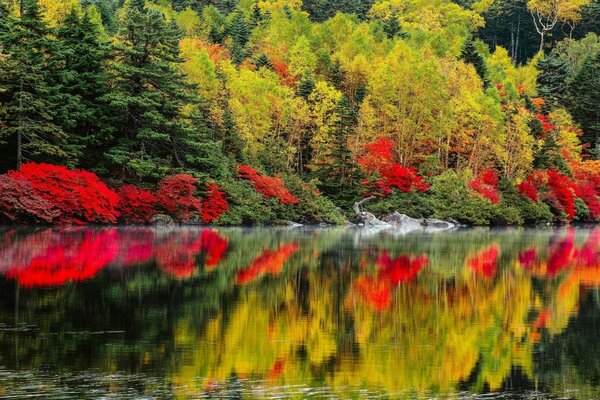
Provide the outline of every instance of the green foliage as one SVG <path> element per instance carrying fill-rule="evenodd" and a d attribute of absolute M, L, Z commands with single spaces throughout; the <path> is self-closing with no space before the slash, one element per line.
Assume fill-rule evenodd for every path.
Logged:
<path fill-rule="evenodd" d="M 377 216 L 380 217 L 396 212 L 409 215 L 414 218 L 430 218 L 434 213 L 432 202 L 432 196 L 428 194 L 420 192 L 405 192 L 395 189 L 391 195 L 366 204 L 365 209 Z"/>
<path fill-rule="evenodd" d="M 441 219 L 447 219 L 452 218 L 464 223 L 476 225 L 488 225 L 497 218 L 497 213 L 490 202 L 480 197 L 471 195 L 468 190 L 466 184 L 468 180 L 454 171 L 450 170 L 433 179 L 431 190 L 431 204 L 434 211 L 433 217 Z"/>
<path fill-rule="evenodd" d="M 275 216 L 269 206 L 265 202 L 264 197 L 255 191 L 253 187 L 247 182 L 238 180 L 231 178 L 227 178 L 222 180 L 217 181 L 218 186 L 226 193 L 229 204 L 229 211 L 221 215 L 215 223 L 219 225 L 255 225 L 266 224 L 274 221 Z"/>

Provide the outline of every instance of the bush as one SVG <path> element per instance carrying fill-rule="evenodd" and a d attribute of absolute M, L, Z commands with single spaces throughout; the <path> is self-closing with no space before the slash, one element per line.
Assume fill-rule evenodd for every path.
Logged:
<path fill-rule="evenodd" d="M 218 186 L 228 194 L 229 198 L 229 210 L 221 215 L 215 222 L 217 225 L 248 225 L 265 224 L 274 221 L 274 215 L 270 207 L 264 204 L 264 197 L 256 191 L 250 183 L 229 178 L 221 180 L 217 182 Z M 276 203 L 274 199 L 270 202 Z"/>
<path fill-rule="evenodd" d="M 156 201 L 157 203 L 156 197 L 152 192 L 145 190 L 133 185 L 123 185 L 118 192 L 119 198 L 118 209 L 123 220 L 128 223 L 149 223 L 156 212 L 155 207 Z"/>
<path fill-rule="evenodd" d="M 250 181 L 257 192 L 261 194 L 267 199 L 276 198 L 283 204 L 295 204 L 300 203 L 298 199 L 294 197 L 286 187 L 282 178 L 278 176 L 271 177 L 261 174 L 256 170 L 246 165 L 239 165 L 238 168 L 239 177 Z"/>
<path fill-rule="evenodd" d="M 184 174 L 177 174 L 179 175 L 167 176 L 158 184 L 157 201 L 158 205 L 175 218 L 180 220 L 187 217 L 194 212 L 200 212 L 201 208 L 200 200 L 195 197 L 197 179 L 190 175 Z"/>
<path fill-rule="evenodd" d="M 346 219 L 342 212 L 330 199 L 323 197 L 313 185 L 305 183 L 301 178 L 295 175 L 285 175 L 286 186 L 293 192 L 295 197 L 299 198 L 299 203 L 293 205 L 273 203 L 272 207 L 278 220 L 282 222 L 289 221 L 299 222 L 304 224 L 317 223 L 343 224 Z"/>
<path fill-rule="evenodd" d="M 0 220 L 11 222 L 51 223 L 60 216 L 60 210 L 56 205 L 48 201 L 37 193 L 28 181 L 20 179 L 5 174 L 0 176 Z"/>
<path fill-rule="evenodd" d="M 415 192 L 409 193 L 395 190 L 390 196 L 379 198 L 375 201 L 365 205 L 366 209 L 376 215 L 381 217 L 396 212 L 406 214 L 414 218 L 429 218 L 435 213 L 432 204 L 432 196 L 419 192 Z"/>
<path fill-rule="evenodd" d="M 229 205 L 225 197 L 224 198 L 225 193 L 221 191 L 218 185 L 214 184 L 208 184 L 206 188 L 207 190 L 207 195 L 205 199 L 202 204 L 202 218 L 205 223 L 209 223 L 214 221 L 218 219 L 221 215 L 229 210 Z"/>
<path fill-rule="evenodd" d="M 119 214 L 117 210 L 118 200 L 118 195 L 110 189 L 93 173 L 82 170 L 70 170 L 63 166 L 48 164 L 27 163 L 23 165 L 21 171 L 11 171 L 9 175 L 18 180 L 25 180 L 29 182 L 36 193 L 48 202 L 55 205 L 60 213 L 56 222 L 70 224 L 101 223 L 116 223 Z"/>
<path fill-rule="evenodd" d="M 460 175 L 453 170 L 449 170 L 434 179 L 431 188 L 432 195 L 431 200 L 431 204 L 434 211 L 433 217 L 441 219 L 447 219 L 452 218 L 464 223 L 478 225 L 489 225 L 497 216 L 494 206 L 487 200 L 481 197 L 472 196 L 466 186 L 467 182 L 466 177 Z"/>

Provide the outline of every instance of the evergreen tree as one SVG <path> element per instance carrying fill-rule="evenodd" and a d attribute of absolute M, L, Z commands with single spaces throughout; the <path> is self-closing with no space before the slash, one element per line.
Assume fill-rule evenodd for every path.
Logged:
<path fill-rule="evenodd" d="M 565 103 L 569 88 L 567 82 L 568 79 L 571 74 L 571 70 L 569 66 L 564 60 L 553 53 L 542 60 L 537 64 L 540 71 L 537 78 L 538 90 L 539 95 L 545 100 L 547 105 L 554 107 Z"/>
<path fill-rule="evenodd" d="M 0 133 L 3 154 L 9 154 L 8 163 L 12 167 L 19 168 L 25 159 L 66 163 L 70 155 L 64 132 L 55 122 L 55 113 L 52 100 L 54 89 L 48 85 L 48 60 L 52 53 L 54 43 L 49 39 L 50 30 L 42 20 L 37 0 L 27 0 L 23 5 L 23 12 L 19 19 L 5 21 L 5 26 L 10 26 L 8 30 L 0 31 L 0 42 L 3 46 L 6 56 L 0 69 L 0 87 L 4 88 L 0 95 L 0 120 L 4 126 Z"/>
<path fill-rule="evenodd" d="M 582 140 L 589 148 L 589 152 L 595 156 L 600 158 L 600 53 L 596 53 L 588 57 L 574 77 L 569 88 L 569 99 L 567 107 L 576 121 L 579 123 L 584 132 Z"/>
<path fill-rule="evenodd" d="M 470 37 L 465 43 L 461 55 L 462 60 L 466 63 L 471 64 L 475 67 L 477 73 L 483 82 L 485 87 L 489 86 L 489 80 L 487 77 L 487 70 L 484 58 L 480 55 L 476 48 L 474 40 Z"/>
<path fill-rule="evenodd" d="M 306 100 L 308 99 L 308 98 L 315 88 L 316 85 L 313 78 L 311 76 L 307 76 L 302 79 L 299 84 L 298 89 L 298 94 Z"/>
<path fill-rule="evenodd" d="M 193 150 L 194 131 L 184 118 L 183 107 L 194 100 L 192 93 L 193 87 L 187 83 L 184 75 L 175 65 L 183 61 L 179 56 L 178 46 L 181 34 L 174 23 L 168 24 L 161 12 L 147 9 L 144 0 L 131 0 L 127 6 L 118 38 L 120 43 L 115 47 L 113 90 L 104 97 L 109 106 L 111 119 L 104 133 L 112 137 L 109 149 L 105 154 L 111 164 L 125 174 L 142 179 L 157 179 L 174 168 L 186 168 L 186 153 Z"/>
<path fill-rule="evenodd" d="M 232 59 L 233 63 L 239 66 L 247 57 L 247 50 L 246 45 L 248 41 L 251 30 L 251 28 L 241 12 L 235 12 L 228 26 L 227 31 L 233 42 L 232 49 Z"/>
<path fill-rule="evenodd" d="M 318 159 L 313 161 L 313 168 L 315 172 L 315 176 L 319 182 L 318 186 L 322 193 L 330 198 L 337 204 L 348 207 L 359 197 L 360 185 L 360 174 L 353 157 L 352 153 L 348 147 L 348 140 L 353 128 L 357 122 L 357 111 L 352 106 L 346 97 L 342 97 L 339 101 L 336 107 L 336 112 L 339 116 L 339 120 L 327 149 Z"/>
<path fill-rule="evenodd" d="M 98 143 L 100 129 L 104 113 L 104 105 L 100 100 L 109 91 L 106 82 L 109 77 L 105 69 L 105 62 L 109 49 L 109 44 L 101 38 L 102 34 L 101 27 L 93 23 L 87 9 L 81 18 L 76 11 L 72 10 L 57 31 L 58 44 L 52 67 L 53 85 L 59 88 L 58 99 L 55 103 L 57 112 L 57 121 L 64 131 L 68 133 L 70 146 L 79 153 L 87 146 Z M 90 167 L 99 162 L 94 158 L 87 157 L 84 161 Z"/>

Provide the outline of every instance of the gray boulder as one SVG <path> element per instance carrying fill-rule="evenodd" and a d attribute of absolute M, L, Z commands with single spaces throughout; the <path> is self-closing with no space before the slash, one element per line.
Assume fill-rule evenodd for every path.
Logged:
<path fill-rule="evenodd" d="M 155 226 L 170 226 L 175 224 L 175 222 L 172 217 L 169 216 L 164 214 L 158 214 L 154 216 L 153 216 L 151 220 L 151 224 Z"/>

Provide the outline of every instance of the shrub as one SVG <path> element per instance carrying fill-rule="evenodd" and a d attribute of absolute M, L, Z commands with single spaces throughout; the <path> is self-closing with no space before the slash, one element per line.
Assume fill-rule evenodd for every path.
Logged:
<path fill-rule="evenodd" d="M 115 223 L 119 214 L 117 210 L 118 200 L 118 195 L 110 189 L 93 173 L 81 170 L 70 170 L 63 166 L 48 164 L 27 163 L 23 165 L 21 171 L 12 171 L 8 174 L 16 179 L 26 180 L 30 183 L 36 193 L 50 203 L 54 204 L 61 211 L 57 222 L 71 224 L 98 223 Z"/>
<path fill-rule="evenodd" d="M 535 185 L 528 180 L 525 180 L 516 186 L 520 194 L 525 197 L 534 202 L 538 202 L 539 200 L 539 195 L 538 190 Z"/>
<path fill-rule="evenodd" d="M 177 174 L 179 175 L 167 176 L 158 184 L 158 191 L 156 196 L 158 205 L 174 217 L 178 219 L 186 218 L 193 212 L 200 212 L 201 206 L 200 200 L 195 197 L 197 179 L 190 175 L 186 174 Z"/>
<path fill-rule="evenodd" d="M 434 210 L 432 204 L 432 196 L 419 192 L 414 192 L 410 193 L 398 191 L 394 191 L 390 196 L 379 198 L 373 202 L 365 204 L 365 208 L 377 216 L 385 216 L 397 211 L 408 215 L 414 218 L 427 218 L 434 214 Z"/>
<path fill-rule="evenodd" d="M 207 194 L 206 198 L 203 202 L 202 207 L 202 218 L 205 223 L 209 223 L 214 221 L 218 219 L 223 213 L 229 211 L 229 205 L 225 197 L 224 198 L 225 192 L 221 191 L 218 185 L 214 184 L 208 184 L 206 188 L 207 190 Z"/>
<path fill-rule="evenodd" d="M 598 197 L 598 193 L 595 187 L 595 183 L 580 181 L 577 185 L 577 195 L 585 204 L 589 212 L 589 216 L 594 220 L 598 219 L 600 216 L 600 201 Z"/>
<path fill-rule="evenodd" d="M 567 216 L 570 221 L 575 217 L 575 193 L 577 189 L 575 185 L 569 177 L 560 173 L 555 170 L 550 170 L 547 172 L 548 180 L 548 186 L 554 199 L 560 204 L 560 206 Z"/>
<path fill-rule="evenodd" d="M 9 175 L 5 174 L 0 176 L 0 220 L 12 222 L 51 223 L 60 216 L 60 211 L 58 207 L 41 196 L 35 191 L 29 182 L 23 179 L 18 179 Z"/>
<path fill-rule="evenodd" d="M 249 182 L 230 179 L 218 180 L 219 187 L 227 193 L 229 197 L 229 210 L 221 215 L 214 223 L 221 225 L 241 225 L 246 224 L 250 225 L 261 224 L 265 224 L 273 221 L 275 217 L 271 208 L 264 204 L 264 197 L 255 190 Z"/>
<path fill-rule="evenodd" d="M 374 142 L 370 143 L 365 146 L 365 155 L 358 160 L 358 163 L 364 172 L 371 175 L 372 177 L 363 181 L 363 185 L 367 190 L 368 193 L 375 193 L 384 196 L 391 195 L 393 188 L 405 192 L 419 191 L 426 192 L 429 190 L 429 186 L 417 172 L 413 167 L 405 167 L 393 162 L 393 157 L 392 150 L 394 146 L 394 142 L 386 138 L 382 137 Z"/>
<path fill-rule="evenodd" d="M 480 177 L 474 179 L 468 182 L 468 187 L 478 194 L 484 198 L 489 200 L 493 204 L 498 204 L 501 199 L 500 193 L 498 191 L 498 183 L 499 179 L 497 173 L 492 170 L 488 170 Z"/>
<path fill-rule="evenodd" d="M 256 170 L 246 165 L 239 165 L 238 168 L 239 177 L 250 181 L 257 192 L 261 194 L 267 199 L 276 198 L 283 204 L 295 204 L 300 203 L 298 199 L 294 197 L 286 187 L 282 178 L 278 176 L 271 177 L 261 174 Z"/>
<path fill-rule="evenodd" d="M 119 198 L 118 209 L 123 220 L 128 223 L 149 223 L 156 212 L 155 207 L 156 201 L 157 203 L 156 197 L 152 192 L 145 190 L 133 185 L 123 185 L 118 192 Z"/>
<path fill-rule="evenodd" d="M 478 196 L 471 196 L 466 185 L 467 180 L 452 170 L 450 170 L 435 178 L 431 187 L 432 196 L 431 203 L 433 209 L 435 218 L 445 219 L 452 218 L 464 223 L 479 225 L 487 225 L 495 218 L 496 214 L 494 207 L 489 201 Z"/>

